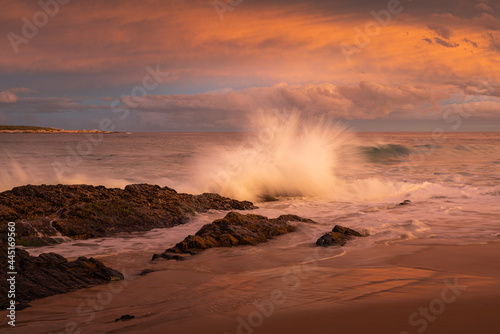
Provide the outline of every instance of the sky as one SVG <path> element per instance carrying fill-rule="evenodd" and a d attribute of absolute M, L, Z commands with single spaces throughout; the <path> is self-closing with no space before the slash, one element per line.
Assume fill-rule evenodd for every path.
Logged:
<path fill-rule="evenodd" d="M 324 0 L 312 1 L 284 0 L 187 0 L 183 1 L 151 0 L 136 1 L 126 0 L 0 0 L 0 124 L 46 126 L 70 129 L 96 129 L 122 131 L 167 131 L 184 132 L 245 130 L 249 119 L 260 110 L 299 111 L 307 116 L 321 116 L 344 123 L 358 131 L 500 131 L 500 1 L 494 0 Z"/>

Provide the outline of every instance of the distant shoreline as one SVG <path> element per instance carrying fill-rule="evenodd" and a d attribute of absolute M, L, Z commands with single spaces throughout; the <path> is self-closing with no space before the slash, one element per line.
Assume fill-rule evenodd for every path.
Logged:
<path fill-rule="evenodd" d="M 59 134 L 63 133 L 78 134 L 92 133 L 107 134 L 120 133 L 118 132 L 107 131 L 93 130 L 70 130 L 47 127 L 25 126 L 20 126 L 0 125 L 0 133 L 32 133 L 55 134 Z"/>

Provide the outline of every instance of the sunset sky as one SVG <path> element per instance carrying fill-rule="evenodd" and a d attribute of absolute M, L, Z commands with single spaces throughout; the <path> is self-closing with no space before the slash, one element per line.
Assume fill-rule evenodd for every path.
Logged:
<path fill-rule="evenodd" d="M 70 129 L 100 128 L 103 119 L 109 119 L 116 131 L 237 131 L 245 128 L 247 118 L 260 109 L 297 109 L 308 115 L 323 115 L 343 122 L 360 131 L 432 131 L 438 127 L 446 131 L 500 131 L 500 0 L 393 0 L 389 1 L 333 0 L 316 1 L 208 0 L 177 1 L 81 0 L 3 0 L 0 15 L 0 124 L 51 126 Z"/>

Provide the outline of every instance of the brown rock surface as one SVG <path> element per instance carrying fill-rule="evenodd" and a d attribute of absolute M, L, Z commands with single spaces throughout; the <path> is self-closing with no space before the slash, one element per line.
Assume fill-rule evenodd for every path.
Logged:
<path fill-rule="evenodd" d="M 16 248 L 15 253 L 15 261 L 8 263 L 14 259 L 8 257 L 7 244 L 0 240 L 0 266 L 3 270 L 0 274 L 0 280 L 4 283 L 0 284 L 0 308 L 5 309 L 9 304 L 11 299 L 16 301 L 16 309 L 23 309 L 30 301 L 49 296 L 68 292 L 124 278 L 121 273 L 106 266 L 101 262 L 93 258 L 81 257 L 74 261 L 69 262 L 66 258 L 54 253 L 46 253 L 31 257 L 27 251 Z M 9 296 L 10 284 L 7 280 L 14 277 L 14 296 Z M 8 272 L 16 272 L 15 276 L 7 273 Z M 14 268 L 10 267 L 12 263 Z"/>
<path fill-rule="evenodd" d="M 295 231 L 296 227 L 287 223 L 291 221 L 313 222 L 312 220 L 303 218 L 295 215 L 282 215 L 277 218 L 271 219 L 260 215 L 252 214 L 242 214 L 235 212 L 229 212 L 224 218 L 216 220 L 209 224 L 204 225 L 195 235 L 190 235 L 173 247 L 160 254 L 154 254 L 153 259 L 161 257 L 169 259 L 173 259 L 172 254 L 187 253 L 194 254 L 201 250 L 216 247 L 229 247 L 241 245 L 255 245 L 264 242 L 277 236 Z"/>
<path fill-rule="evenodd" d="M 350 240 L 354 237 L 362 237 L 362 234 L 352 229 L 337 225 L 332 229 L 332 232 L 327 233 L 320 237 L 316 242 L 316 246 L 322 246 L 326 247 L 332 245 L 338 245 L 342 246 L 346 244 Z"/>
<path fill-rule="evenodd" d="M 60 242 L 62 237 L 69 237 L 75 239 L 84 239 L 107 236 L 121 232 L 145 231 L 157 228 L 170 227 L 187 222 L 194 213 L 212 210 L 243 210 L 255 208 L 251 202 L 239 201 L 208 193 L 197 195 L 178 193 L 171 188 L 145 184 L 127 185 L 124 189 L 85 185 L 30 185 L 19 187 L 0 193 L 0 234 L 5 234 L 7 222 L 12 221 L 16 222 L 17 243 L 21 245 L 38 246 Z"/>

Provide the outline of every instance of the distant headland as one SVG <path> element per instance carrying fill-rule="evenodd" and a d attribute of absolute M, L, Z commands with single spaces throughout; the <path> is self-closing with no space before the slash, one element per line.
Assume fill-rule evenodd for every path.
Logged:
<path fill-rule="evenodd" d="M 118 132 L 105 131 L 95 130 L 68 130 L 49 127 L 26 126 L 8 125 L 0 125 L 0 133 L 48 133 L 52 134 L 65 133 L 107 133 L 105 134 L 114 133 Z"/>

